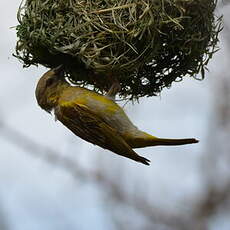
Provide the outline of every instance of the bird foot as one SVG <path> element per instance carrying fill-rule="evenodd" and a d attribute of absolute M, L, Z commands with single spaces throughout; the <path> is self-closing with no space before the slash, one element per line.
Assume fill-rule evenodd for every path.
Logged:
<path fill-rule="evenodd" d="M 115 77 L 110 76 L 111 81 L 112 79 L 112 84 L 109 90 L 106 95 L 108 97 L 113 99 L 114 101 L 115 99 L 115 97 L 117 93 L 121 90 L 121 87 L 119 82 L 117 78 Z"/>

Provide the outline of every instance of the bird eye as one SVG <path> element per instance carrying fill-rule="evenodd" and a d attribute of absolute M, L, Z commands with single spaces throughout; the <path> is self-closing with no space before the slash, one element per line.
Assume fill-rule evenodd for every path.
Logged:
<path fill-rule="evenodd" d="M 48 80 L 47 78 L 46 85 L 47 87 L 53 84 L 55 80 L 54 78 L 49 78 Z"/>

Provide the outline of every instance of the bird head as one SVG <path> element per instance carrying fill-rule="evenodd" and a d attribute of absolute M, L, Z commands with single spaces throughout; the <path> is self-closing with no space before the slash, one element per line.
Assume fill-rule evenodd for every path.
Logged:
<path fill-rule="evenodd" d="M 50 112 L 55 105 L 56 102 L 59 96 L 60 92 L 61 85 L 66 84 L 65 82 L 64 75 L 64 67 L 65 66 L 61 65 L 48 71 L 40 78 L 37 84 L 36 90 L 35 93 L 37 101 L 41 108 L 47 111 L 48 112 Z"/>

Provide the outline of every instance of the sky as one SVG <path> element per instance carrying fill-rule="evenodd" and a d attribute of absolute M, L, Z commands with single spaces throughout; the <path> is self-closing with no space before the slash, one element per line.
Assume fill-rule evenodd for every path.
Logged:
<path fill-rule="evenodd" d="M 1 76 L 0 91 L 0 121 L 34 141 L 42 146 L 49 148 L 70 159 L 78 162 L 85 168 L 93 168 L 94 163 L 101 161 L 106 163 L 106 167 L 117 170 L 118 166 L 123 168 L 122 180 L 126 181 L 135 180 L 140 183 L 144 175 L 149 185 L 151 193 L 151 199 L 164 207 L 169 208 L 184 206 L 184 197 L 192 197 L 202 192 L 202 184 L 200 174 L 200 160 L 206 147 L 207 128 L 209 124 L 212 101 L 212 97 L 210 87 L 212 80 L 225 64 L 223 57 L 224 52 L 220 51 L 211 62 L 209 66 L 210 71 L 204 81 L 197 81 L 191 78 L 186 79 L 182 82 L 173 84 L 172 89 L 165 89 L 160 97 L 147 98 L 141 99 L 139 104 L 133 105 L 129 102 L 124 108 L 133 121 L 139 128 L 156 136 L 177 138 L 194 137 L 200 140 L 199 144 L 188 146 L 167 148 L 163 147 L 140 149 L 137 152 L 151 159 L 151 167 L 145 167 L 129 160 L 122 158 L 83 141 L 76 137 L 51 116 L 40 109 L 35 100 L 34 91 L 39 77 L 47 70 L 42 66 L 25 69 L 19 61 L 11 55 L 15 50 L 16 33 L 13 27 L 17 25 L 16 14 L 20 1 L 16 0 L 0 2 L 1 13 L 0 20 L 1 35 L 0 40 L 0 72 Z M 69 172 L 48 163 L 36 156 L 22 149 L 7 138 L 7 131 L 0 124 L 0 212 L 2 208 L 4 221 L 10 230 L 33 230 L 42 229 L 57 230 L 72 229 L 88 230 L 97 225 L 97 230 L 115 229 L 110 215 L 106 207 L 106 199 L 99 186 L 91 183 L 77 180 L 71 176 Z"/>

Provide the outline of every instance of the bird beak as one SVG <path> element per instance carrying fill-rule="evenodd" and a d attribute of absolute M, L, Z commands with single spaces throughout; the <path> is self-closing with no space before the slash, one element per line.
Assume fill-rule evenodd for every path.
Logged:
<path fill-rule="evenodd" d="M 64 65 L 62 64 L 58 66 L 57 67 L 52 69 L 52 70 L 55 74 L 55 75 L 63 77 L 64 75 Z"/>

